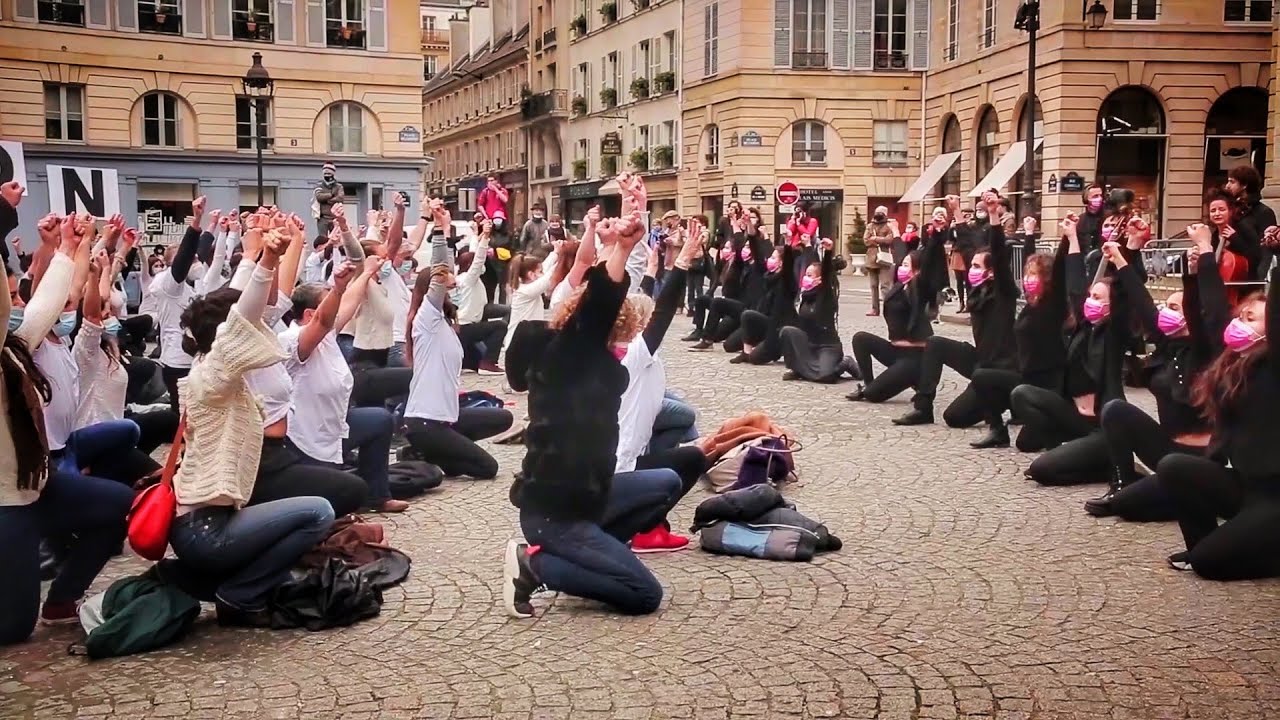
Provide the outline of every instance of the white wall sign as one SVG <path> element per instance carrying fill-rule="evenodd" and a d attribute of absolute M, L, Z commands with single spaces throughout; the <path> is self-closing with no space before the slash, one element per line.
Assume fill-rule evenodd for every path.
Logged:
<path fill-rule="evenodd" d="M 50 211 L 63 215 L 79 212 L 84 212 L 99 218 L 108 217 L 120 212 L 118 181 L 117 171 L 113 169 L 47 165 Z"/>
<path fill-rule="evenodd" d="M 28 184 L 26 175 L 23 145 L 19 142 L 0 140 L 0 185 L 16 180 L 24 187 L 24 195 L 28 194 L 26 189 Z"/>

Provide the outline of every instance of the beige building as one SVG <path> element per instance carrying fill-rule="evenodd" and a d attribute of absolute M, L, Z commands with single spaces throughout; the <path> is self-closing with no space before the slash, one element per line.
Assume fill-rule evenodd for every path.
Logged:
<path fill-rule="evenodd" d="M 456 0 L 422 0 L 420 7 L 421 27 L 421 46 L 423 58 L 423 79 L 428 81 L 450 65 L 450 40 L 449 23 L 457 17 L 461 17 L 462 8 Z"/>
<path fill-rule="evenodd" d="M 323 161 L 334 161 L 355 215 L 382 204 L 384 190 L 415 190 L 421 182 L 421 57 L 416 23 L 403 22 L 419 12 L 410 0 L 343 0 L 326 3 L 200 0 L 142 2 L 138 0 L 1 0 L 0 5 L 0 92 L 6 100 L 0 116 L 0 138 L 22 142 L 31 200 L 20 207 L 23 222 L 34 222 L 55 197 L 79 196 L 84 207 L 139 217 L 152 240 L 164 241 L 175 223 L 182 223 L 193 197 L 206 194 L 212 208 L 257 206 L 254 133 L 257 103 L 247 97 L 241 81 L 257 51 L 275 84 L 265 115 L 265 200 L 306 217 Z M 81 167 L 80 178 L 105 184 L 77 192 L 64 172 L 48 170 L 50 166 Z"/>
<path fill-rule="evenodd" d="M 433 160 L 426 184 L 428 192 L 445 198 L 459 214 L 474 211 L 474 196 L 469 192 L 483 189 L 488 175 L 496 176 L 510 191 L 508 218 L 514 224 L 522 222 L 528 208 L 528 179 L 526 169 L 526 147 L 521 111 L 521 93 L 528 76 L 528 7 L 525 0 L 497 0 L 490 5 L 469 7 L 466 20 L 450 23 L 450 43 L 456 56 L 449 67 L 427 83 L 422 92 L 423 123 L 426 130 L 425 151 Z"/>
<path fill-rule="evenodd" d="M 730 199 L 759 207 L 767 223 L 778 229 L 794 208 L 777 204 L 775 189 L 780 183 L 795 183 L 802 201 L 819 220 L 822 236 L 847 237 L 857 214 L 865 218 L 877 204 L 892 205 L 922 170 L 918 154 L 921 119 L 921 73 L 929 64 L 929 0 L 685 0 L 684 9 L 680 195 L 682 212 L 704 212 L 715 218 Z"/>
<path fill-rule="evenodd" d="M 1043 111 L 1043 137 L 1036 183 L 1046 223 L 1056 222 L 1065 212 L 1080 209 L 1079 183 L 1095 182 L 1134 189 L 1143 211 L 1165 237 L 1202 218 L 1203 190 L 1222 181 L 1233 164 L 1252 162 L 1267 173 L 1268 94 L 1273 83 L 1272 3 L 1253 0 L 1137 0 L 1130 2 L 1091 3 L 1109 11 L 1096 30 L 1081 15 L 1079 3 L 1043 3 L 1036 67 L 1038 101 Z M 944 159 L 919 195 L 963 194 L 991 185 L 1020 194 L 1026 105 L 1027 34 L 1013 29 L 1019 3 L 1008 0 L 942 0 L 933 4 L 931 61 L 924 92 L 926 99 L 924 156 L 931 162 L 942 154 L 959 153 L 948 170 Z"/>
<path fill-rule="evenodd" d="M 570 105 L 566 71 L 570 20 L 568 0 L 534 0 L 530 6 L 531 49 L 526 89 L 522 94 L 522 118 L 528 144 L 530 203 L 541 202 L 553 213 L 560 212 L 560 189 L 571 169 L 564 161 L 563 149 L 566 145 L 566 134 Z"/>

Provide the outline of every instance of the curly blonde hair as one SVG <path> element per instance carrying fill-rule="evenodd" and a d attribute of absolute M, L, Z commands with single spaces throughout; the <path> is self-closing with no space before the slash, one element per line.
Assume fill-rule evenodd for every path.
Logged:
<path fill-rule="evenodd" d="M 633 339 L 642 329 L 645 318 L 630 296 L 623 304 L 615 321 L 608 340 L 610 346 Z M 583 283 L 557 308 L 554 315 L 549 322 L 550 327 L 557 330 L 561 329 L 577 311 L 587 285 Z"/>

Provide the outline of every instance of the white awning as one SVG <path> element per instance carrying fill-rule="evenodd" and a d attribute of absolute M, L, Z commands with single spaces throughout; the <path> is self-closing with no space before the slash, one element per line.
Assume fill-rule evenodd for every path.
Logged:
<path fill-rule="evenodd" d="M 970 197 L 980 197 L 986 190 L 1004 188 L 1025 163 L 1026 142 L 1020 139 L 1012 145 L 991 170 L 974 188 L 969 194 Z M 1043 138 L 1036 138 L 1035 145 L 1037 150 L 1043 143 Z"/>
<path fill-rule="evenodd" d="M 958 152 L 943 153 L 935 158 L 898 201 L 900 203 L 909 203 L 923 201 L 942 178 L 959 159 L 962 153 Z"/>

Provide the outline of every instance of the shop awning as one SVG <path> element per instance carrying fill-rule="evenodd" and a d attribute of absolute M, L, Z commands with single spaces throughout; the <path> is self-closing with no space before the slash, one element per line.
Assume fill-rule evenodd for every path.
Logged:
<path fill-rule="evenodd" d="M 923 201 L 943 177 L 959 159 L 962 153 L 958 151 L 956 152 L 944 153 L 936 157 L 908 189 L 900 199 L 898 203 L 909 203 Z"/>
<path fill-rule="evenodd" d="M 1004 188 L 1015 175 L 1024 166 L 1026 154 L 1026 141 L 1019 140 L 1004 154 L 991 170 L 974 188 L 969 194 L 970 197 L 980 197 L 984 191 L 995 188 L 999 189 Z M 1036 138 L 1035 145 L 1037 150 L 1043 143 L 1043 138 Z"/>

